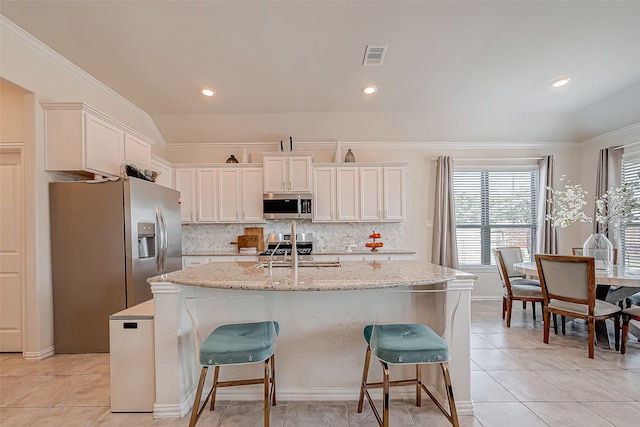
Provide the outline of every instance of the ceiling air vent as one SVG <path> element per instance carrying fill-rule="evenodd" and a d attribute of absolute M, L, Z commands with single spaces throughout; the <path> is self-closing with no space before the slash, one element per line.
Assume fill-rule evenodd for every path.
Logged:
<path fill-rule="evenodd" d="M 365 53 L 363 62 L 363 66 L 376 66 L 381 65 L 389 45 L 367 45 Z"/>

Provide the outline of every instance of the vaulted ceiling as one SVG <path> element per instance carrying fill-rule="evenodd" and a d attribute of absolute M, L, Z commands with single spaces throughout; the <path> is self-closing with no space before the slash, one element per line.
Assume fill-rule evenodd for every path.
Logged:
<path fill-rule="evenodd" d="M 396 141 L 410 142 L 447 141 L 537 142 L 582 141 L 640 121 L 640 1 L 172 1 L 1 1 L 0 13 L 149 114 L 168 143 L 263 142 L 294 134 L 297 140 Z M 366 45 L 388 45 L 382 66 L 363 67 Z M 549 82 L 564 75 L 573 79 L 565 88 L 553 89 Z M 369 97 L 360 91 L 367 84 L 376 84 L 379 92 Z M 214 89 L 217 95 L 208 99 L 198 92 L 203 86 Z"/>

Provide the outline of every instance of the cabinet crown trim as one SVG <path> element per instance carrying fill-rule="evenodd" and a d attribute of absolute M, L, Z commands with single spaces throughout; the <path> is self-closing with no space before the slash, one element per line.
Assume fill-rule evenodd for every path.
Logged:
<path fill-rule="evenodd" d="M 313 163 L 311 167 L 403 167 L 407 166 L 407 163 L 389 163 L 367 162 L 322 162 L 318 163 Z"/>

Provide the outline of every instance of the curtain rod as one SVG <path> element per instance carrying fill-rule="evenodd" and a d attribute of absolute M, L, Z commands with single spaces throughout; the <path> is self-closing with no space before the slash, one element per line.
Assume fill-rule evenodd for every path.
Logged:
<path fill-rule="evenodd" d="M 630 144 L 619 146 L 613 148 L 614 151 L 617 151 L 625 148 L 628 147 L 634 146 L 640 144 L 640 141 L 635 142 Z"/>
<path fill-rule="evenodd" d="M 520 161 L 537 160 L 541 160 L 544 158 L 542 157 L 532 157 L 530 158 L 453 158 L 453 160 L 476 161 Z M 438 160 L 438 156 L 430 160 L 434 161 Z"/>

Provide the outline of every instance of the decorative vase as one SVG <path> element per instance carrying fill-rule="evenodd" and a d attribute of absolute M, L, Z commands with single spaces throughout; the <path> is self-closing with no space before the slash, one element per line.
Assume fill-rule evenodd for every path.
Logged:
<path fill-rule="evenodd" d="M 595 268 L 601 270 L 610 270 L 613 266 L 613 246 L 609 239 L 604 234 L 598 233 L 592 233 L 583 245 L 583 256 L 587 256 L 595 258 Z"/>
<path fill-rule="evenodd" d="M 249 162 L 248 157 L 247 149 L 248 148 L 244 147 L 242 158 L 242 163 L 247 163 Z"/>
<path fill-rule="evenodd" d="M 348 149 L 348 151 L 345 156 L 345 162 L 355 162 L 355 157 L 351 150 L 352 149 Z"/>
<path fill-rule="evenodd" d="M 336 142 L 336 146 L 334 154 L 334 161 L 335 163 L 339 163 L 342 161 L 342 157 L 340 144 L 340 140 L 337 140 Z"/>

